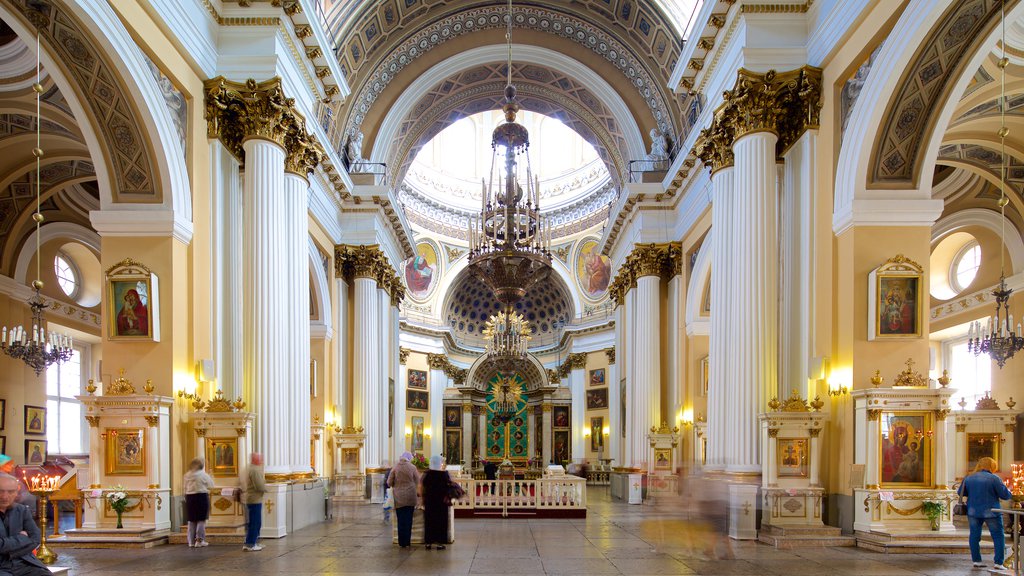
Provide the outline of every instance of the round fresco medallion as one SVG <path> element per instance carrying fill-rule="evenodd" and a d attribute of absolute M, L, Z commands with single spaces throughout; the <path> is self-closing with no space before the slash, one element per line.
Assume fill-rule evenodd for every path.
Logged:
<path fill-rule="evenodd" d="M 437 283 L 440 274 L 438 252 L 435 246 L 429 242 L 421 242 L 416 245 L 416 255 L 402 263 L 402 273 L 405 284 L 411 297 L 418 300 L 425 300 L 430 294 L 433 288 Z"/>
<path fill-rule="evenodd" d="M 583 295 L 592 300 L 598 300 L 605 296 L 611 279 L 610 270 L 610 261 L 608 257 L 599 253 L 597 240 L 593 239 L 586 239 L 581 244 L 575 260 L 576 278 Z"/>

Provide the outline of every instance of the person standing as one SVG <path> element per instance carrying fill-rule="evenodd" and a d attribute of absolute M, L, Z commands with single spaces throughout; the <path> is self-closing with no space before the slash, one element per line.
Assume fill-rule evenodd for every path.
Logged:
<path fill-rule="evenodd" d="M 15 574 L 19 576 L 50 576 L 50 570 L 35 557 L 33 552 L 41 543 L 41 532 L 33 520 L 31 511 L 26 505 L 15 503 L 19 490 L 19 481 L 14 477 L 5 473 L 0 473 L 0 574 Z"/>
<path fill-rule="evenodd" d="M 264 548 L 257 543 L 262 525 L 262 502 L 266 491 L 266 487 L 262 455 L 254 452 L 250 458 L 250 464 L 246 481 L 245 496 L 244 500 L 247 508 L 247 524 L 245 540 L 243 551 L 258 551 Z"/>
<path fill-rule="evenodd" d="M 404 452 L 400 457 L 398 463 L 391 470 L 388 476 L 387 484 L 392 490 L 397 527 L 398 541 L 400 547 L 408 549 L 411 545 L 412 519 L 414 510 L 418 500 L 417 493 L 420 479 L 418 470 L 411 464 L 412 456 L 411 452 Z"/>
<path fill-rule="evenodd" d="M 998 470 L 998 463 L 991 457 L 981 457 L 978 462 L 973 473 L 966 477 L 958 490 L 958 496 L 967 498 L 967 514 L 969 522 L 969 546 L 974 567 L 985 567 L 982 558 L 980 548 L 981 529 L 983 524 L 987 526 L 993 542 L 995 569 L 1007 570 L 1004 564 L 1005 544 L 1002 517 L 991 509 L 1001 507 L 1000 500 L 1012 500 L 1012 495 L 999 477 L 993 473 Z"/>
<path fill-rule="evenodd" d="M 452 482 L 448 472 L 444 468 L 444 458 L 439 455 L 431 456 L 428 471 L 424 473 L 422 481 L 422 496 L 424 511 L 424 541 L 426 549 L 431 549 L 432 545 L 436 544 L 439 551 L 445 549 L 448 542 L 449 524 L 449 508 L 451 504 L 450 489 Z"/>
<path fill-rule="evenodd" d="M 205 461 L 201 458 L 195 458 L 190 462 L 188 471 L 184 477 L 184 485 L 187 519 L 187 539 L 189 547 L 204 547 L 209 545 L 206 539 L 206 522 L 209 516 L 210 504 L 209 491 L 214 488 L 214 482 L 212 478 L 205 470 Z"/>

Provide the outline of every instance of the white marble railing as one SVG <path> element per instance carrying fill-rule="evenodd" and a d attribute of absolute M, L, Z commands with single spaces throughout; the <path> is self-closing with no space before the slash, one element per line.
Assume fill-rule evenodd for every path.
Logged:
<path fill-rule="evenodd" d="M 524 480 L 478 480 L 467 478 L 454 478 L 465 490 L 465 496 L 453 502 L 455 508 L 460 509 L 501 511 L 504 517 L 510 511 L 532 509 L 555 510 L 586 509 L 586 479 L 569 476 L 565 477 Z"/>
<path fill-rule="evenodd" d="M 586 473 L 586 481 L 587 485 L 610 485 L 610 471 L 604 470 L 596 470 L 588 469 Z"/>

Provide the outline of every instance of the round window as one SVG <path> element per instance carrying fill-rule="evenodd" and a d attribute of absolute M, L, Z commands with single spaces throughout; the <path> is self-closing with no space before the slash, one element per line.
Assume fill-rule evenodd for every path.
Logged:
<path fill-rule="evenodd" d="M 62 252 L 59 251 L 54 261 L 54 269 L 58 284 L 64 293 L 70 298 L 74 298 L 78 291 L 79 287 L 79 273 L 72 259 Z"/>
<path fill-rule="evenodd" d="M 950 270 L 950 286 L 959 293 L 967 289 L 974 280 L 977 275 L 981 261 L 981 252 L 980 245 L 975 241 L 967 244 L 957 253 L 952 262 Z"/>

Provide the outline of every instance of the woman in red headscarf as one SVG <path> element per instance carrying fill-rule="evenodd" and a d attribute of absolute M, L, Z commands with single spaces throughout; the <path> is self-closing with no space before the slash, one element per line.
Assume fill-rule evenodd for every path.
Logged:
<path fill-rule="evenodd" d="M 130 289 L 123 295 L 123 303 L 121 308 L 117 314 L 117 332 L 119 336 L 144 336 L 148 335 L 148 312 L 141 300 L 138 293 L 135 289 Z"/>

